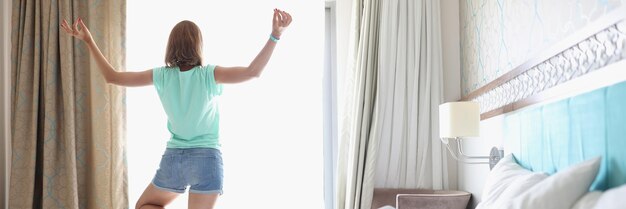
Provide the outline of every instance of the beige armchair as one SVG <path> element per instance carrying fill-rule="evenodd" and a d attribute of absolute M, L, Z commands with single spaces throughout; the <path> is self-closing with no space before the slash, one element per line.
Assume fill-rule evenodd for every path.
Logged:
<path fill-rule="evenodd" d="M 432 190 L 410 189 L 391 189 L 375 188 L 372 204 L 372 209 L 377 209 L 386 205 L 394 206 L 397 209 L 465 209 L 472 194 L 461 191 L 448 191 Z"/>

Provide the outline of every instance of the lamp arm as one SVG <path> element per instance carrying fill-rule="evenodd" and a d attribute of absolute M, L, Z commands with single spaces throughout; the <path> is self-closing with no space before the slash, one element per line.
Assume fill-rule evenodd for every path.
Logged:
<path fill-rule="evenodd" d="M 459 155 L 456 154 L 450 146 L 449 139 L 447 138 L 440 138 L 442 142 L 446 147 L 452 157 L 456 160 L 463 163 L 468 164 L 489 164 L 491 170 L 498 162 L 498 161 L 504 157 L 504 152 L 501 148 L 493 147 L 490 153 L 490 156 L 469 156 L 464 153 L 462 148 L 462 144 L 457 136 L 455 139 L 457 144 L 457 148 Z"/>
<path fill-rule="evenodd" d="M 445 143 L 446 147 L 450 153 L 453 158 L 458 161 L 467 164 L 489 164 L 489 162 L 481 162 L 467 161 L 474 158 L 470 158 L 463 156 L 460 157 L 456 155 L 454 151 L 453 151 L 448 143 Z"/>
<path fill-rule="evenodd" d="M 456 143 L 457 141 L 457 146 L 459 154 L 464 157 L 470 159 L 490 159 L 490 156 L 472 156 L 466 155 L 463 151 L 462 147 L 462 143 L 460 143 L 460 141 L 457 136 L 457 138 L 455 138 Z"/>

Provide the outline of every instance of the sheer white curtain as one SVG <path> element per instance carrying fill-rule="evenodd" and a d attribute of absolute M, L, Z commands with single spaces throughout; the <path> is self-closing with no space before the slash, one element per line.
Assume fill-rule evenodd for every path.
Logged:
<path fill-rule="evenodd" d="M 261 208 L 290 209 L 294 208 L 313 209 L 323 208 L 322 103 L 322 85 L 324 34 L 324 1 L 238 0 L 216 1 L 181 0 L 176 1 L 154 0 L 133 0 L 127 2 L 127 50 L 129 71 L 142 70 L 164 65 L 165 46 L 171 29 L 178 22 L 185 19 L 193 21 L 201 28 L 204 41 L 204 63 L 228 66 L 247 65 L 254 58 L 268 39 L 271 31 L 272 10 L 276 7 L 290 12 L 295 20 L 281 38 L 271 59 L 261 77 L 247 83 L 225 86 L 220 102 L 222 150 L 225 170 L 224 195 L 219 198 L 216 208 Z M 129 194 L 132 206 L 154 175 L 169 135 L 166 128 L 166 119 L 154 88 L 150 86 L 143 88 L 127 88 Z M 178 198 L 169 208 L 186 208 L 186 195 Z"/>
<path fill-rule="evenodd" d="M 378 92 L 378 108 L 379 120 L 377 130 L 379 141 L 379 148 L 376 175 L 376 187 L 395 188 L 418 188 L 447 189 L 450 179 L 454 179 L 453 173 L 448 173 L 447 154 L 438 139 L 438 106 L 442 100 L 442 71 L 440 21 L 440 6 L 438 0 L 386 0 L 381 2 L 381 8 Z"/>
<path fill-rule="evenodd" d="M 442 77 L 440 20 L 438 0 L 415 1 L 411 0 L 354 0 L 353 4 L 350 46 L 348 58 L 348 67 L 342 79 L 345 95 L 339 102 L 343 108 L 340 114 L 340 150 L 338 162 L 336 208 L 347 209 L 370 209 L 374 187 L 447 189 L 449 184 L 447 156 L 438 139 L 438 107 L 442 99 Z"/>
<path fill-rule="evenodd" d="M 376 90 L 378 63 L 379 4 L 379 0 L 355 0 L 353 4 L 351 29 L 350 46 L 348 57 L 348 65 L 344 74 L 341 78 L 343 95 L 339 100 L 340 111 L 339 116 L 339 135 L 340 140 L 337 167 L 336 195 L 335 200 L 337 209 L 370 209 L 373 192 L 376 155 L 378 144 L 374 127 L 376 122 L 375 114 Z"/>
<path fill-rule="evenodd" d="M 448 162 L 447 155 L 438 140 L 438 106 L 442 99 L 442 74 L 440 20 L 439 0 L 414 1 L 410 0 L 354 0 L 353 4 L 349 61 L 347 69 L 342 80 L 345 95 L 339 101 L 343 108 L 340 114 L 340 150 L 338 162 L 336 209 L 370 209 L 374 187 L 447 189 L 451 180 L 455 178 L 454 174 L 448 172 Z"/>

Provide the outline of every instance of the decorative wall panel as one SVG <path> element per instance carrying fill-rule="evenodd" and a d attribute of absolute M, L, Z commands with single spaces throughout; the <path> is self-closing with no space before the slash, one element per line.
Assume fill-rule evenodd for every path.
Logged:
<path fill-rule="evenodd" d="M 536 94 L 554 86 L 603 67 L 620 60 L 626 59 L 626 19 L 613 25 L 605 29 L 552 57 L 531 68 L 508 81 L 472 99 L 480 103 L 481 113 L 485 113 L 523 99 Z"/>
<path fill-rule="evenodd" d="M 553 45 L 570 34 L 580 29 L 617 8 L 626 4 L 626 0 L 522 0 L 509 1 L 505 0 L 460 0 L 461 44 L 461 83 L 463 96 L 475 90 L 513 69 L 543 50 Z M 537 68 L 550 68 L 560 63 L 558 59 Z M 571 53 L 577 53 L 577 49 L 572 49 Z M 575 56 L 564 54 L 562 56 Z M 592 40 L 587 44 L 593 44 Z"/>

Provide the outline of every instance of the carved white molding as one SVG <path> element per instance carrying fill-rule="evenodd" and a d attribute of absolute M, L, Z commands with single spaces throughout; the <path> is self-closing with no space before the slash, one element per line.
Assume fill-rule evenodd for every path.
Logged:
<path fill-rule="evenodd" d="M 626 21 L 622 21 L 605 29 L 569 48 L 533 67 L 499 86 L 476 97 L 471 101 L 476 101 L 480 104 L 481 114 L 524 99 L 548 89 L 552 87 L 570 80 L 626 58 Z"/>

